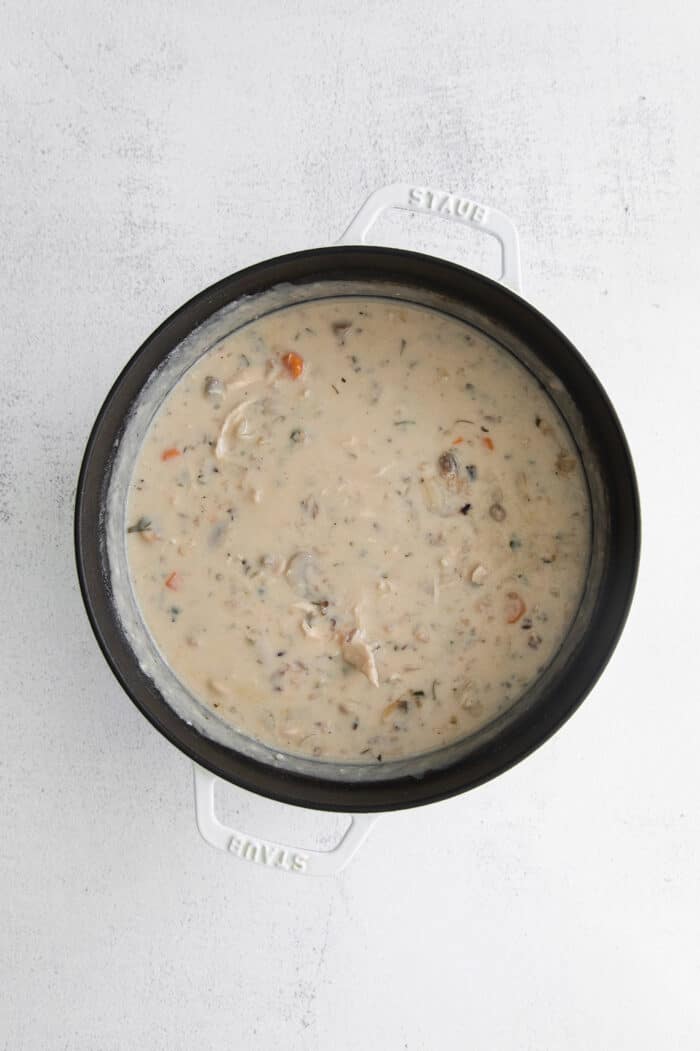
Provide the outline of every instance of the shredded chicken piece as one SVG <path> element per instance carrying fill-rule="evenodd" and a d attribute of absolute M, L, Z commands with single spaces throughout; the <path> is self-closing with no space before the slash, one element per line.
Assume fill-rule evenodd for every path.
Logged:
<path fill-rule="evenodd" d="M 271 386 L 279 379 L 282 377 L 286 370 L 281 366 L 279 362 L 271 358 L 266 362 L 264 379 L 267 386 Z"/>
<path fill-rule="evenodd" d="M 488 575 L 486 568 L 481 564 L 477 564 L 471 572 L 470 579 L 473 585 L 479 586 L 483 585 Z"/>
<path fill-rule="evenodd" d="M 399 709 L 406 702 L 401 699 L 395 699 L 386 706 L 382 712 L 382 722 Z"/>
<path fill-rule="evenodd" d="M 216 445 L 215 452 L 217 459 L 223 459 L 230 453 L 232 446 L 232 440 L 237 437 L 250 437 L 245 411 L 259 399 L 253 398 L 240 403 L 231 410 L 224 421 Z"/>
<path fill-rule="evenodd" d="M 364 674 L 373 686 L 379 687 L 379 680 L 374 655 L 364 637 L 361 629 L 355 629 L 344 637 L 341 643 L 342 656 L 347 663 L 356 668 Z"/>
<path fill-rule="evenodd" d="M 261 382 L 266 378 L 262 369 L 246 369 L 242 378 L 226 382 L 226 388 L 230 391 L 246 388 L 256 383 Z"/>
<path fill-rule="evenodd" d="M 422 478 L 422 490 L 427 508 L 432 512 L 442 517 L 456 515 L 468 500 L 469 494 L 469 483 L 467 479 L 447 473 L 444 477 L 426 476 Z"/>
<path fill-rule="evenodd" d="M 317 641 L 328 641 L 329 635 L 328 630 L 324 631 L 319 630 L 319 627 L 310 623 L 305 617 L 301 622 L 301 629 L 304 635 L 307 637 Z"/>
<path fill-rule="evenodd" d="M 288 723 L 280 726 L 280 732 L 290 741 L 299 744 L 306 740 L 311 735 L 302 727 L 292 723 Z"/>
<path fill-rule="evenodd" d="M 213 693 L 217 696 L 225 698 L 230 696 L 231 691 L 227 684 L 218 680 L 209 678 L 207 681 L 207 685 L 211 691 Z"/>

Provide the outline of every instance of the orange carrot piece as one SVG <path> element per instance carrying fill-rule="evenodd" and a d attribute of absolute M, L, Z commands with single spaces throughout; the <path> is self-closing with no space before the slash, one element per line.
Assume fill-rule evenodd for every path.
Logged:
<path fill-rule="evenodd" d="M 287 352 L 281 359 L 283 364 L 293 379 L 298 378 L 302 373 L 304 366 L 304 362 L 302 357 L 294 352 Z"/>
<path fill-rule="evenodd" d="M 464 442 L 464 438 L 460 436 L 460 437 L 455 438 L 452 443 L 453 447 L 454 446 L 458 445 Z"/>
<path fill-rule="evenodd" d="M 179 590 L 181 583 L 181 578 L 179 574 L 175 571 L 169 575 L 165 581 L 165 586 L 171 590 Z"/>
<path fill-rule="evenodd" d="M 494 450 L 494 444 L 492 439 L 488 436 L 484 436 L 482 439 L 484 446 L 490 450 Z"/>
<path fill-rule="evenodd" d="M 514 592 L 507 593 L 506 620 L 508 624 L 515 624 L 523 615 L 526 608 L 524 601 L 518 593 Z"/>
<path fill-rule="evenodd" d="M 161 461 L 168 461 L 181 455 L 181 451 L 176 448 L 172 447 L 164 450 L 161 456 Z"/>

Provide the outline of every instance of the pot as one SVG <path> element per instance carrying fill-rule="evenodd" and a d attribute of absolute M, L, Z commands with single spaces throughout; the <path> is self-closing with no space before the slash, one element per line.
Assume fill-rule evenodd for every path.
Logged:
<path fill-rule="evenodd" d="M 86 610 L 99 645 L 125 692 L 155 727 L 194 762 L 197 822 L 207 841 L 245 859 L 296 871 L 325 872 L 343 866 L 365 836 L 373 813 L 431 803 L 478 786 L 519 762 L 554 733 L 582 702 L 602 672 L 620 636 L 633 594 L 639 557 L 640 518 L 638 494 L 631 457 L 617 416 L 598 379 L 564 334 L 519 295 L 520 273 L 517 234 L 506 215 L 463 197 L 399 183 L 375 192 L 366 202 L 337 245 L 288 254 L 253 265 L 218 282 L 183 305 L 148 338 L 124 368 L 106 398 L 88 440 L 78 483 L 75 518 L 77 569 Z M 342 764 L 282 754 L 225 726 L 191 697 L 168 669 L 142 624 L 129 581 L 124 538 L 126 494 L 135 456 L 152 416 L 177 378 L 216 341 L 250 319 L 283 306 L 340 294 L 377 295 L 431 307 L 474 325 L 518 358 L 543 383 L 569 427 L 584 464 L 592 510 L 592 553 L 585 590 L 569 632 L 547 669 L 512 708 L 473 736 L 423 756 L 380 764 Z M 290 805 L 354 814 L 348 833 L 333 852 L 298 851 L 244 835 L 223 825 L 214 813 L 214 785 L 217 778 Z M 500 282 L 441 259 L 404 250 L 365 246 L 364 239 L 373 222 L 387 207 L 426 212 L 498 238 L 503 269 Z"/>

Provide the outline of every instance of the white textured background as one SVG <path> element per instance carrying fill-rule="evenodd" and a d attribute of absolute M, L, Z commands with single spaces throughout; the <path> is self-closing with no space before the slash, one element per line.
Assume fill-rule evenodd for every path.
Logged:
<path fill-rule="evenodd" d="M 700 1045 L 700 845 L 698 633 L 698 272 L 699 200 L 698 19 L 690 3 L 528 0 L 457 2 L 228 2 L 45 3 L 3 3 L 0 21 L 0 196 L 3 270 L 0 292 L 0 636 L 2 709 L 0 809 L 0 1043 L 9 1051 L 174 1051 L 196 1049 L 563 1051 L 695 1049 Z M 72 560 L 71 513 L 79 460 L 92 420 L 117 370 L 161 319 L 201 287 L 258 258 L 332 240 L 369 190 L 397 178 L 462 191 L 511 213 L 521 234 L 527 295 L 576 341 L 614 398 L 637 461 L 646 529 L 639 590 L 627 631 L 603 680 L 570 724 L 527 762 L 477 792 L 425 810 L 386 817 L 344 876 L 315 882 L 245 866 L 204 846 L 194 830 L 189 762 L 156 734 L 119 691 L 93 641 L 79 600 Z M 386 223 L 378 236 L 480 262 L 484 247 L 442 223 Z"/>

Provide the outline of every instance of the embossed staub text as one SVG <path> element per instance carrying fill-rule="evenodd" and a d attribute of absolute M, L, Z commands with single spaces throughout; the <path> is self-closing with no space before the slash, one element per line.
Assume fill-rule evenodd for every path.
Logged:
<path fill-rule="evenodd" d="M 426 188 L 410 187 L 408 202 L 410 207 L 433 212 L 440 215 L 456 217 L 477 223 L 483 223 L 487 220 L 488 211 L 486 207 L 463 197 L 448 193 L 432 191 Z"/>
<path fill-rule="evenodd" d="M 308 858 L 306 854 L 291 851 L 283 847 L 261 842 L 248 837 L 233 836 L 229 843 L 229 851 L 242 859 L 269 867 L 284 869 L 288 871 L 303 872 L 307 868 Z"/>

